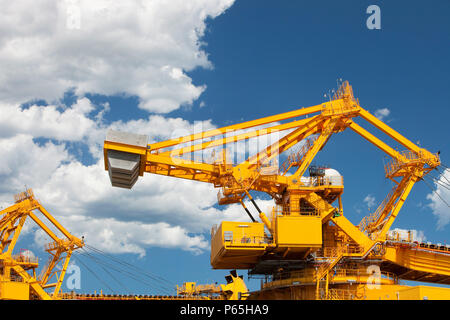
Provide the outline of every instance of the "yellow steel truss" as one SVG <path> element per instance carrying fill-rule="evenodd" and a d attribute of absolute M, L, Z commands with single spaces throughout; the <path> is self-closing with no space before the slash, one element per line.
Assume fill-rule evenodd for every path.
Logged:
<path fill-rule="evenodd" d="M 58 298 L 69 261 L 73 251 L 84 246 L 84 242 L 71 234 L 46 210 L 34 196 L 33 191 L 29 189 L 15 196 L 16 203 L 0 212 L 0 282 L 4 290 L 0 290 L 0 299 L 38 299 L 49 300 Z M 46 251 L 50 253 L 51 257 L 48 264 L 42 271 L 41 276 L 35 275 L 38 264 L 37 258 L 20 255 L 12 255 L 23 226 L 29 216 L 54 242 L 46 246 Z M 33 211 L 37 210 L 51 223 L 46 225 Z M 59 238 L 50 228 L 50 224 L 63 234 Z M 56 268 L 61 261 L 62 269 Z M 16 290 L 19 286 L 22 290 Z M 50 287 L 54 290 L 49 292 Z"/>

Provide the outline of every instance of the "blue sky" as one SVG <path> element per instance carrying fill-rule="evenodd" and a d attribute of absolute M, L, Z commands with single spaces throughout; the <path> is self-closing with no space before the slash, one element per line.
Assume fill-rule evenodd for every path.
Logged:
<path fill-rule="evenodd" d="M 172 20 L 170 35 L 175 40 L 153 55 L 153 44 L 158 47 L 158 37 L 152 34 L 150 49 L 143 49 L 135 43 L 152 28 L 151 22 L 144 22 L 130 46 L 136 55 L 112 47 L 111 52 L 135 60 L 140 69 L 118 63 L 115 55 L 94 50 L 82 32 L 91 25 L 84 19 L 80 35 L 66 35 L 71 42 L 65 42 L 56 34 L 49 46 L 56 60 L 50 62 L 43 56 L 33 56 L 26 62 L 36 69 L 36 62 L 51 71 L 36 71 L 40 78 L 33 83 L 14 78 L 19 94 L 5 89 L 0 92 L 1 105 L 25 105 L 22 111 L 36 104 L 42 108 L 59 104 L 58 114 L 76 107 L 84 96 L 85 107 L 77 107 L 79 126 L 66 134 L 63 129 L 48 130 L 39 120 L 25 129 L 12 126 L 16 135 L 3 133 L 0 137 L 5 141 L 16 138 L 17 147 L 5 150 L 11 154 L 25 155 L 35 164 L 48 153 L 50 162 L 57 158 L 57 162 L 38 175 L 31 172 L 27 162 L 11 160 L 0 175 L 11 186 L 0 188 L 2 207 L 8 205 L 14 193 L 25 184 L 37 189 L 45 207 L 51 209 L 78 234 L 84 234 L 72 216 L 102 225 L 109 217 L 124 224 L 117 227 L 111 226 L 111 246 L 106 245 L 106 238 L 86 237 L 94 240 L 94 246 L 177 284 L 184 281 L 223 282 L 227 270 L 211 270 L 209 259 L 209 228 L 211 222 L 228 217 L 248 219 L 244 211 L 235 209 L 225 212 L 209 200 L 199 206 L 208 210 L 206 218 L 187 210 L 179 215 L 153 203 L 169 194 L 175 183 L 145 176 L 131 192 L 109 190 L 105 183 L 88 191 L 102 190 L 91 200 L 79 191 L 83 186 L 66 184 L 63 180 L 86 174 L 84 182 L 108 178 L 99 164 L 98 150 L 107 127 L 134 130 L 148 134 L 156 140 L 169 138 L 177 123 L 188 128 L 196 121 L 218 127 L 318 104 L 324 100 L 324 94 L 336 87 L 337 78 L 349 80 L 362 107 L 373 113 L 381 109 L 390 110 L 383 120 L 412 141 L 433 152 L 440 150 L 442 162 L 450 166 L 449 130 L 450 106 L 448 100 L 450 41 L 450 2 L 438 0 L 426 5 L 421 1 L 237 1 L 217 1 L 217 8 L 199 0 L 198 13 L 203 7 L 212 16 L 192 15 L 192 21 Z M 382 201 L 392 186 L 384 177 L 383 153 L 353 132 L 347 131 L 333 137 L 314 161 L 318 164 L 329 164 L 345 177 L 344 201 L 344 213 L 355 225 L 368 213 L 366 196 L 374 197 L 376 205 Z M 436 209 L 439 215 L 429 206 L 432 201 L 426 197 L 432 192 L 422 181 L 414 186 L 393 227 L 423 231 L 427 241 L 445 243 L 449 238 L 449 214 Z M 192 245 L 167 245 L 143 234 L 159 223 L 166 223 L 168 232 L 179 226 L 186 235 L 180 242 L 192 240 Z M 74 57 L 75 65 L 63 59 L 72 45 L 77 49 L 88 48 L 88 54 L 115 71 L 104 75 L 94 62 L 91 69 L 82 69 L 83 49 Z M 366 9 L 371 3 L 381 7 L 381 30 L 368 30 Z M 104 286 L 78 262 L 82 271 L 82 292 L 92 292 Z M 123 273 L 115 273 L 116 277 L 134 293 L 152 293 L 148 286 L 130 279 Z M 33 233 L 25 235 L 20 245 L 31 249 L 37 255 L 44 255 Z M 164 72 L 166 64 L 182 70 L 184 77 L 166 80 Z M 99 31 L 99 39 L 106 42 L 100 33 L 123 28 L 122 23 L 112 21 Z M 30 78 L 20 65 L 13 64 L 8 72 Z M 130 199 L 115 207 L 110 201 L 110 192 L 115 192 L 119 199 Z M 132 221 L 144 224 L 150 229 L 142 230 L 134 226 L 124 230 Z M 118 283 L 111 279 L 107 282 L 117 292 L 124 292 Z M 194 42 L 186 32 L 201 29 Z M 196 186 L 195 192 L 202 193 L 213 186 Z M 151 86 L 160 81 L 170 92 Z M 249 287 L 255 289 L 260 285 L 258 280 L 249 281 Z M 23 32 L 38 35 L 39 31 L 30 27 Z M 124 40 L 117 34 L 113 40 L 119 46 Z M 82 2 L 82 12 L 88 12 L 89 4 Z M 30 146 L 31 151 L 20 149 L 19 143 Z M 39 87 L 53 82 L 53 90 Z M 95 128 L 95 134 L 83 133 L 85 129 Z M 206 57 L 190 58 L 199 52 L 203 52 Z M 116 245 L 116 238 L 131 245 Z M 0 51 L 0 57 L 9 59 L 6 51 Z M 18 3 L 16 9 L 19 17 L 23 8 Z M 5 28 L 3 34 L 19 35 Z M 380 132 L 371 131 L 391 144 Z M 132 6 L 125 16 L 133 17 Z M 138 232 L 140 241 L 131 240 Z M 72 190 L 66 194 L 57 188 Z M 102 273 L 93 263 L 90 267 Z M 167 16 L 173 18 L 172 11 L 168 10 Z M 356 120 L 367 128 L 363 120 Z M 183 14 L 181 6 L 176 13 Z"/>

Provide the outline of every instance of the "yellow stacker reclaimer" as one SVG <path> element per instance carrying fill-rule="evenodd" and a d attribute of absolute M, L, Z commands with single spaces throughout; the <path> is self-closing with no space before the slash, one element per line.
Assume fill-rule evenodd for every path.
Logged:
<path fill-rule="evenodd" d="M 243 296 L 251 299 L 450 299 L 450 289 L 444 287 L 399 285 L 399 279 L 450 285 L 450 246 L 417 242 L 410 233 L 410 237 L 389 231 L 414 184 L 440 165 L 439 155 L 417 146 L 361 107 L 349 83 L 344 81 L 329 101 L 313 106 L 165 141 L 148 144 L 147 136 L 109 130 L 104 143 L 105 168 L 109 173 L 113 187 L 131 188 L 140 176 L 149 173 L 210 183 L 219 188 L 218 204 L 240 203 L 253 222 L 236 222 L 224 221 L 211 229 L 211 264 L 214 269 L 248 269 L 250 275 L 262 275 L 265 279 L 260 289 Z M 311 166 L 311 162 L 333 134 L 341 132 L 349 128 L 387 154 L 391 159 L 385 166 L 386 178 L 394 182 L 394 187 L 377 209 L 355 226 L 345 217 L 341 199 L 344 187 L 343 178 L 336 170 Z M 233 164 L 225 148 L 237 142 L 280 132 L 288 134 L 238 164 Z M 405 151 L 399 152 L 356 123 L 357 118 L 362 118 L 404 147 Z M 251 194 L 252 191 L 264 192 L 274 200 L 275 205 L 268 215 L 261 211 Z M 185 156 L 220 147 L 224 149 L 212 162 Z M 280 154 L 296 147 L 296 152 L 291 152 L 282 165 L 273 164 Z M 246 197 L 259 213 L 260 222 L 254 218 L 244 202 Z M 309 176 L 304 175 L 309 168 Z"/>
<path fill-rule="evenodd" d="M 35 197 L 31 188 L 15 196 L 15 204 L 5 209 L 0 212 L 0 300 L 52 300 L 60 298 L 61 288 L 72 253 L 84 246 L 84 241 L 70 234 L 42 205 Z M 13 253 L 23 227 L 28 218 L 32 220 L 53 240 L 44 247 L 49 255 L 49 259 L 39 275 L 36 271 L 39 265 L 37 257 L 32 256 L 26 251 L 22 251 L 18 254 Z M 42 214 L 41 218 L 37 215 L 38 211 Z"/>

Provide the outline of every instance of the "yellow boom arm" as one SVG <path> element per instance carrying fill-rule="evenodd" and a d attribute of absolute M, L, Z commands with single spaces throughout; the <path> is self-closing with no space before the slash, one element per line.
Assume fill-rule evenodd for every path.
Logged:
<path fill-rule="evenodd" d="M 321 104 L 255 120 L 198 133 L 170 140 L 148 144 L 147 136 L 109 130 L 104 143 L 105 169 L 109 171 L 113 186 L 131 188 L 137 180 L 144 172 L 211 183 L 216 187 L 220 187 L 219 196 L 219 204 L 240 203 L 246 195 L 252 200 L 268 230 L 272 229 L 271 222 L 259 209 L 249 194 L 251 190 L 265 192 L 272 196 L 277 204 L 287 206 L 290 214 L 306 207 L 322 211 L 323 223 L 334 217 L 336 222 L 354 241 L 361 241 L 362 237 L 371 236 L 372 240 L 364 238 L 367 247 L 388 231 L 415 182 L 440 164 L 439 156 L 419 147 L 362 108 L 354 97 L 352 88 L 346 80 L 341 85 L 331 100 Z M 389 155 L 393 159 L 386 166 L 386 177 L 394 181 L 397 186 L 376 213 L 364 219 L 358 228 L 349 229 L 348 224 L 343 222 L 344 217 L 337 219 L 338 214 L 342 215 L 342 206 L 335 208 L 330 205 L 335 199 L 339 199 L 343 191 L 343 181 L 332 182 L 323 177 L 316 178 L 313 183 L 303 175 L 316 155 L 326 144 L 332 134 L 343 131 L 348 127 Z M 218 160 L 208 161 L 185 157 L 210 148 L 222 148 L 240 141 L 269 135 L 282 132 L 283 136 L 272 144 L 237 164 L 232 163 L 224 150 Z M 405 147 L 407 151 L 399 152 L 354 122 L 358 116 L 363 119 Z M 287 151 L 301 141 L 308 141 L 296 155 L 289 155 L 287 164 L 283 164 L 284 172 L 270 170 L 271 162 L 282 153 Z M 295 167 L 296 171 L 289 176 L 286 172 Z M 306 205 L 293 205 L 293 199 Z"/>

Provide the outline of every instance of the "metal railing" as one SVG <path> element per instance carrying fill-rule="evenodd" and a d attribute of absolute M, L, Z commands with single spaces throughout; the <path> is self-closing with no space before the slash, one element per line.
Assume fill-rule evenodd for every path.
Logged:
<path fill-rule="evenodd" d="M 57 242 L 55 241 L 48 243 L 44 245 L 46 251 L 51 251 L 56 249 L 61 245 Z"/>
<path fill-rule="evenodd" d="M 271 243 L 271 239 L 265 236 L 262 236 L 259 232 L 258 234 L 250 232 L 245 232 L 239 231 L 237 235 L 236 232 L 226 230 L 222 230 L 222 234 L 223 242 L 227 245 L 240 245 L 247 246 L 267 244 Z M 220 227 L 216 224 L 211 227 L 211 240 L 215 237 L 219 228 Z"/>
<path fill-rule="evenodd" d="M 326 299 L 331 300 L 353 300 L 355 299 L 357 295 L 355 290 L 341 289 L 329 289 L 328 292 Z"/>
<path fill-rule="evenodd" d="M 66 300 L 190 300 L 194 299 L 190 296 L 172 295 L 136 295 L 114 294 L 85 294 L 77 293 L 71 292 L 73 293 L 61 293 L 57 296 L 61 299 Z M 210 295 L 212 296 L 196 296 L 195 300 L 219 300 L 223 298 L 219 296 Z"/>
<path fill-rule="evenodd" d="M 313 177 L 301 177 L 298 182 L 302 185 L 309 187 L 324 186 L 343 186 L 343 176 L 317 176 Z"/>
<path fill-rule="evenodd" d="M 23 282 L 23 278 L 19 275 L 13 274 L 11 274 L 9 278 L 11 280 L 9 281 L 16 282 Z"/>
<path fill-rule="evenodd" d="M 356 104 L 354 105 L 346 105 L 348 104 L 342 105 L 337 103 L 336 102 L 334 106 L 332 103 L 329 107 L 324 106 L 322 109 L 322 115 L 326 116 L 343 114 L 346 113 L 354 112 L 358 110 L 358 108 L 356 108 Z"/>
<path fill-rule="evenodd" d="M 17 193 L 19 194 L 14 195 L 14 199 L 16 203 L 23 201 L 27 199 L 31 199 L 35 197 L 34 196 L 32 189 L 30 188 L 23 192 Z"/>
<path fill-rule="evenodd" d="M 376 211 L 364 217 L 361 221 L 358 226 L 360 230 L 360 231 L 364 231 L 368 228 L 367 227 L 375 223 L 379 219 L 381 215 L 384 211 L 387 205 L 395 191 L 397 187 L 396 185 L 389 193 L 386 197 L 378 207 Z"/>
<path fill-rule="evenodd" d="M 341 82 L 340 86 L 338 87 L 336 91 L 333 95 L 332 99 L 334 100 L 348 98 L 354 100 L 354 96 L 353 92 L 352 87 L 349 83 L 350 82 L 346 80 L 346 81 Z"/>
<path fill-rule="evenodd" d="M 225 244 L 230 245 L 249 246 L 256 245 L 269 244 L 270 239 L 264 236 L 252 234 L 250 233 L 245 233 L 238 236 L 232 233 L 233 232 L 228 233 L 224 230 L 223 236 L 223 240 Z"/>
<path fill-rule="evenodd" d="M 303 186 L 307 187 L 330 186 L 343 186 L 343 176 L 322 176 L 306 177 L 302 176 L 297 180 L 297 184 Z M 279 179 L 277 175 L 268 175 L 266 176 L 261 176 L 261 178 L 265 181 L 271 182 L 275 182 Z"/>
<path fill-rule="evenodd" d="M 386 176 L 391 176 L 404 166 L 407 165 L 412 165 L 416 164 L 421 166 L 425 164 L 433 165 L 440 156 L 436 153 L 429 153 L 425 154 L 423 151 L 415 152 L 409 150 L 405 150 L 398 153 L 401 155 L 400 159 L 394 158 L 385 164 L 385 168 Z"/>
<path fill-rule="evenodd" d="M 414 249 L 418 249 L 432 252 L 437 253 L 450 254 L 450 244 L 440 244 L 442 243 L 435 244 L 428 242 L 429 243 L 418 242 L 420 241 L 401 239 L 397 240 L 397 238 L 386 235 L 386 245 L 393 247 L 398 247 Z"/>
<path fill-rule="evenodd" d="M 314 207 L 293 206 L 291 205 L 278 205 L 273 208 L 272 213 L 272 214 L 279 215 L 289 215 L 298 214 L 304 216 L 319 216 L 320 214 L 320 210 Z"/>
<path fill-rule="evenodd" d="M 38 263 L 38 257 L 31 257 L 26 255 L 22 255 L 18 254 L 19 255 L 13 255 L 12 258 L 16 261 L 22 263 L 34 263 L 32 264 Z"/>
<path fill-rule="evenodd" d="M 262 289 L 305 284 L 313 284 L 316 280 L 316 270 L 312 268 L 282 273 L 275 275 L 270 279 L 267 279 L 262 285 Z M 361 282 L 365 283 L 367 281 L 367 277 L 373 275 L 367 272 L 367 269 L 362 268 L 358 269 L 342 268 L 333 269 L 330 273 L 331 281 L 335 278 L 343 277 L 354 278 L 356 282 Z M 398 277 L 392 273 L 383 271 L 380 278 L 390 280 L 394 284 L 398 283 Z"/>
<path fill-rule="evenodd" d="M 313 138 L 309 139 L 306 139 L 305 143 L 303 145 L 299 150 L 288 155 L 287 159 L 283 162 L 279 171 L 282 172 L 283 177 L 293 165 L 298 165 L 302 163 L 305 155 L 308 151 L 314 144 L 314 142 L 317 138 L 311 139 Z"/>
<path fill-rule="evenodd" d="M 327 258 L 332 258 L 337 257 L 342 254 L 354 254 L 363 253 L 364 249 L 364 248 L 356 244 L 343 244 L 342 246 L 336 247 L 327 247 L 319 249 L 316 254 L 316 257 Z"/>
<path fill-rule="evenodd" d="M 320 264 L 316 270 L 315 277 L 316 280 L 320 281 L 329 271 L 332 267 L 336 265 L 343 256 L 346 248 L 344 247 L 334 247 L 330 248 L 326 248 L 322 249 L 323 252 L 326 259 L 323 259 L 324 263 Z"/>
<path fill-rule="evenodd" d="M 321 248 L 321 249 L 317 251 L 316 256 L 317 257 L 333 258 L 339 256 L 343 250 L 342 247 L 324 247 L 326 248 Z"/>

